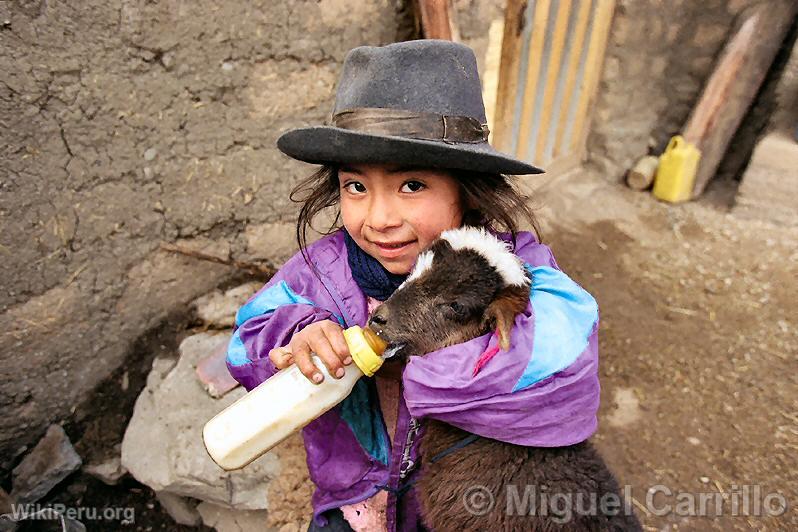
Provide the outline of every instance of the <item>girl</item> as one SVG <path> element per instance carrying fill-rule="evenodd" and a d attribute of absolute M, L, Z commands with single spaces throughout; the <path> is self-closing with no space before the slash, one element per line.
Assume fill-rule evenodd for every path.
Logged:
<path fill-rule="evenodd" d="M 518 232 L 517 218 L 537 226 L 524 199 L 504 175 L 540 173 L 540 169 L 496 151 L 487 143 L 484 108 L 474 54 L 468 47 L 446 41 L 425 40 L 353 49 L 345 58 L 331 125 L 290 130 L 277 140 L 279 149 L 293 158 L 322 165 L 321 169 L 298 186 L 291 199 L 302 193 L 296 236 L 301 250 L 238 312 L 227 360 L 230 373 L 250 390 L 283 368 L 295 363 L 306 377 L 318 383 L 324 378 L 309 358 L 313 351 L 338 379 L 352 362 L 341 329 L 366 323 L 369 313 L 398 287 L 412 268 L 418 254 L 444 230 L 467 224 L 510 231 L 498 236 L 509 241 L 534 274 L 529 310 L 516 318 L 511 350 L 493 358 L 477 373 L 471 370 L 492 341 L 488 335 L 403 362 L 389 360 L 372 379 L 362 378 L 345 401 L 303 428 L 309 473 L 317 488 L 312 499 L 314 514 L 309 530 L 424 530 L 412 486 L 421 459 L 418 450 L 425 418 L 436 418 L 482 436 L 529 446 L 562 446 L 584 441 L 595 431 L 598 396 L 596 333 L 599 315 L 593 298 L 559 271 L 550 250 L 528 232 Z M 343 226 L 308 246 L 305 231 L 317 213 L 336 204 Z"/>

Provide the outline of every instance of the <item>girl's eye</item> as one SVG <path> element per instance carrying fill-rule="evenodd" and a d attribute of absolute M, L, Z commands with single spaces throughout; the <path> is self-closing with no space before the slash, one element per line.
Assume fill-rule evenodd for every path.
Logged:
<path fill-rule="evenodd" d="M 343 188 L 349 192 L 353 194 L 360 194 L 366 192 L 366 188 L 363 184 L 359 182 L 353 181 L 345 184 Z"/>
<path fill-rule="evenodd" d="M 424 184 L 418 181 L 408 181 L 403 185 L 402 190 L 404 192 L 416 192 L 426 187 Z"/>

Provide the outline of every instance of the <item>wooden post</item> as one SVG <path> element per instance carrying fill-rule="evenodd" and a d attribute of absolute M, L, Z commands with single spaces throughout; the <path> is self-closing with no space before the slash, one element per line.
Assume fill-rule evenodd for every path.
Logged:
<path fill-rule="evenodd" d="M 453 8 L 450 4 L 451 0 L 414 0 L 414 4 L 417 23 L 420 23 L 421 33 L 425 39 L 438 39 L 455 41 L 459 41 L 459 32 L 453 18 Z"/>
<path fill-rule="evenodd" d="M 686 140 L 697 147 L 701 154 L 692 195 L 693 199 L 700 195 L 716 172 L 731 139 L 754 99 L 762 82 L 798 11 L 798 3 L 793 0 L 772 0 L 754 5 L 741 14 L 741 22 L 737 30 L 724 48 L 723 53 L 685 127 L 683 135 Z"/>
<path fill-rule="evenodd" d="M 635 190 L 642 191 L 650 188 L 654 180 L 659 161 L 658 157 L 650 155 L 641 158 L 628 173 L 626 180 L 628 186 Z"/>
<path fill-rule="evenodd" d="M 515 97 L 518 85 L 519 64 L 522 46 L 521 38 L 524 27 L 524 18 L 527 5 L 526 0 L 507 0 L 500 62 L 499 77 L 495 106 L 494 125 L 492 132 L 493 138 L 493 145 L 498 149 L 507 153 L 511 153 L 512 126 L 515 109 Z"/>

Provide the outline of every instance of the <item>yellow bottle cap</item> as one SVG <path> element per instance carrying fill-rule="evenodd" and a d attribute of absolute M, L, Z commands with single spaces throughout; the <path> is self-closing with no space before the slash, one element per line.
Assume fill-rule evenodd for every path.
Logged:
<path fill-rule="evenodd" d="M 383 360 L 380 355 L 382 353 L 377 353 L 368 340 L 363 329 L 359 326 L 353 326 L 343 331 L 344 336 L 347 343 L 353 360 L 365 375 L 372 376 L 383 365 Z M 384 346 L 375 346 L 384 350 Z"/>

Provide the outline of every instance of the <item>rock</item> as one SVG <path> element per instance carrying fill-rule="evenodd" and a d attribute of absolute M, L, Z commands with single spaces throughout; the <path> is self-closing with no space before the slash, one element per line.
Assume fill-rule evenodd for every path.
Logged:
<path fill-rule="evenodd" d="M 217 290 L 197 299 L 193 303 L 198 316 L 207 326 L 227 328 L 233 327 L 236 313 L 241 306 L 262 287 L 262 283 L 252 282 L 231 289 L 224 292 Z M 208 393 L 215 398 L 220 398 L 239 385 L 230 374 L 226 366 L 226 344 L 201 360 L 197 365 L 197 375 Z"/>
<path fill-rule="evenodd" d="M 84 472 L 100 480 L 107 485 L 116 485 L 123 476 L 127 474 L 127 470 L 121 465 L 121 456 L 114 456 L 101 463 L 87 465 L 83 467 Z"/>
<path fill-rule="evenodd" d="M 178 524 L 190 526 L 198 526 L 202 523 L 202 518 L 197 510 L 196 503 L 190 499 L 167 492 L 157 492 L 156 496 L 159 502 L 164 509 Z"/>
<path fill-rule="evenodd" d="M 14 502 L 8 493 L 0 486 L 0 515 L 6 514 L 12 512 L 12 506 Z"/>
<path fill-rule="evenodd" d="M 231 328 L 234 324 L 236 312 L 243 304 L 263 286 L 260 282 L 250 282 L 223 292 L 217 290 L 199 298 L 192 303 L 196 310 L 198 317 L 207 325 L 219 328 Z"/>
<path fill-rule="evenodd" d="M 175 53 L 172 51 L 168 51 L 163 53 L 161 58 L 161 62 L 165 69 L 170 70 L 173 68 L 175 59 Z"/>
<path fill-rule="evenodd" d="M 62 532 L 86 532 L 86 527 L 80 522 L 69 518 L 65 518 L 62 527 Z"/>
<path fill-rule="evenodd" d="M 82 462 L 63 429 L 60 425 L 53 424 L 48 429 L 45 435 L 32 450 L 13 471 L 13 488 L 10 496 L 20 504 L 34 503 L 45 495 L 57 484 L 73 472 L 80 468 Z"/>
<path fill-rule="evenodd" d="M 81 522 L 77 520 L 67 517 L 63 517 L 63 519 L 61 522 L 62 532 L 86 532 L 86 526 Z"/>
<path fill-rule="evenodd" d="M 18 528 L 16 522 L 11 519 L 11 515 L 13 512 L 13 507 L 14 501 L 4 489 L 0 486 L 0 532 L 13 532 Z"/>
<path fill-rule="evenodd" d="M 629 388 L 619 388 L 614 391 L 614 399 L 616 407 L 607 417 L 608 422 L 611 426 L 618 427 L 624 427 L 638 421 L 642 416 L 642 412 L 639 401 L 633 389 Z"/>
<path fill-rule="evenodd" d="M 86 484 L 82 482 L 75 482 L 68 485 L 66 489 L 69 494 L 74 497 L 78 498 L 84 494 L 85 494 L 88 488 Z"/>
<path fill-rule="evenodd" d="M 157 385 L 157 383 L 164 379 L 168 373 L 172 371 L 177 363 L 177 359 L 167 358 L 155 358 L 152 365 L 152 369 L 147 378 L 147 382 L 145 388 Z"/>
<path fill-rule="evenodd" d="M 276 454 L 271 451 L 239 471 L 226 472 L 213 462 L 205 450 L 201 434 L 204 424 L 212 417 L 243 395 L 246 390 L 238 388 L 221 399 L 214 399 L 208 396 L 195 376 L 195 366 L 201 358 L 227 342 L 229 334 L 203 333 L 185 339 L 180 346 L 180 358 L 175 367 L 170 370 L 166 361 L 156 359 L 144 389 L 137 400 L 132 418 L 127 428 L 122 445 L 122 464 L 137 480 L 158 492 L 164 491 L 232 507 L 238 509 L 259 510 L 268 508 L 266 492 L 270 480 L 280 473 L 281 466 Z"/>
<path fill-rule="evenodd" d="M 278 529 L 266 526 L 267 515 L 266 511 L 257 511 L 235 510 L 207 502 L 203 502 L 198 505 L 197 509 L 202 518 L 203 524 L 213 528 L 218 532 L 277 532 Z M 306 526 L 303 530 L 307 530 Z"/>
<path fill-rule="evenodd" d="M 240 384 L 231 376 L 226 364 L 227 344 L 225 343 L 215 352 L 198 363 L 196 372 L 197 376 L 210 396 L 216 398 L 222 397 L 227 393 L 237 387 Z"/>
<path fill-rule="evenodd" d="M 149 162 L 150 161 L 154 160 L 157 156 L 158 152 L 155 148 L 149 148 L 144 152 L 143 156 L 144 160 Z"/>
<path fill-rule="evenodd" d="M 78 520 L 59 513 L 54 507 L 45 507 L 37 512 L 37 514 L 29 519 L 20 520 L 20 522 L 26 521 L 30 524 L 36 523 L 36 529 L 47 530 L 56 530 L 60 529 L 61 532 L 86 532 L 86 526 Z M 50 526 L 43 526 L 43 522 L 50 523 Z"/>

